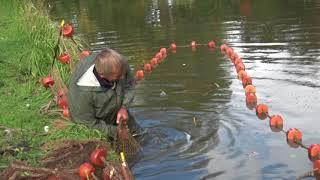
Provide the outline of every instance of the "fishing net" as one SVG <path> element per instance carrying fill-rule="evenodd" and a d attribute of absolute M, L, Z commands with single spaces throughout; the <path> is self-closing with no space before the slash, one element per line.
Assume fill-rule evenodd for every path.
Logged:
<path fill-rule="evenodd" d="M 90 153 L 98 147 L 108 149 L 111 147 L 106 143 L 102 141 L 96 140 L 65 140 L 47 144 L 43 148 L 44 151 L 49 149 L 53 150 L 45 158 L 41 160 L 41 167 L 33 167 L 23 162 L 19 161 L 12 162 L 8 168 L 4 172 L 0 173 L 0 180 L 45 180 L 50 179 L 49 177 L 55 176 L 63 180 L 77 180 L 80 178 L 78 174 L 78 169 L 81 164 L 85 162 L 90 162 Z M 95 174 L 99 179 L 103 179 L 103 171 L 108 171 L 113 170 L 113 175 L 112 179 L 120 180 L 124 179 L 121 173 L 121 165 L 116 161 L 114 162 L 108 162 L 109 166 L 105 167 L 95 167 Z"/>
<path fill-rule="evenodd" d="M 114 137 L 114 147 L 115 151 L 119 153 L 122 152 L 128 157 L 135 155 L 140 149 L 141 147 L 139 143 L 132 135 L 125 121 L 121 120 L 120 121 L 117 127 L 117 130 Z"/>
<path fill-rule="evenodd" d="M 50 73 L 50 75 L 54 80 L 54 84 L 50 87 L 51 91 L 54 96 L 53 100 L 50 100 L 47 105 L 44 106 L 40 108 L 40 114 L 47 115 L 58 115 L 68 119 L 69 115 L 68 104 L 68 99 L 67 95 L 68 93 L 68 89 L 63 80 L 58 69 L 55 67 L 53 67 Z"/>

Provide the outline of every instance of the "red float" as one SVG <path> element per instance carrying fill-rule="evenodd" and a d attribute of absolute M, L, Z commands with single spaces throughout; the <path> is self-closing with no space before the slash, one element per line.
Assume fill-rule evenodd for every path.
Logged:
<path fill-rule="evenodd" d="M 90 55 L 90 51 L 82 51 L 79 57 L 80 61 L 81 60 L 86 57 Z"/>
<path fill-rule="evenodd" d="M 145 77 L 144 72 L 143 70 L 139 70 L 136 72 L 135 79 L 137 80 L 141 80 Z"/>
<path fill-rule="evenodd" d="M 177 45 L 175 43 L 171 43 L 170 47 L 172 51 L 173 50 L 176 50 L 177 49 Z"/>
<path fill-rule="evenodd" d="M 238 73 L 238 79 L 242 81 L 242 80 L 246 75 L 247 77 L 247 72 L 244 70 L 240 70 Z"/>
<path fill-rule="evenodd" d="M 161 61 L 163 57 L 162 53 L 160 52 L 159 52 L 155 55 L 155 59 L 156 58 Z"/>
<path fill-rule="evenodd" d="M 256 115 L 257 115 L 259 119 L 264 120 L 268 115 L 268 106 L 264 104 L 260 104 L 256 106 Z"/>
<path fill-rule="evenodd" d="M 61 97 L 67 94 L 64 92 L 66 92 L 62 87 L 60 90 L 59 88 L 57 95 L 59 96 L 57 97 Z"/>
<path fill-rule="evenodd" d="M 239 57 L 239 55 L 238 54 L 234 52 L 231 56 L 230 58 L 232 62 L 236 65 L 235 63 L 236 59 L 240 58 Z"/>
<path fill-rule="evenodd" d="M 58 58 L 61 63 L 64 64 L 69 64 L 71 60 L 71 56 L 67 53 L 63 53 L 61 54 L 60 54 Z"/>
<path fill-rule="evenodd" d="M 82 179 L 86 179 L 90 178 L 94 175 L 95 169 L 90 163 L 83 163 L 79 168 L 79 175 Z"/>
<path fill-rule="evenodd" d="M 63 110 L 63 117 L 68 118 L 70 117 L 69 110 L 67 107 L 64 107 Z"/>
<path fill-rule="evenodd" d="M 320 160 L 320 145 L 318 144 L 311 144 L 308 149 L 308 156 L 311 161 L 313 161 Z"/>
<path fill-rule="evenodd" d="M 236 65 L 236 70 L 237 74 L 240 70 L 245 70 L 245 67 L 243 63 L 240 63 Z"/>
<path fill-rule="evenodd" d="M 105 160 L 107 153 L 108 152 L 104 149 L 102 148 L 98 148 L 96 149 L 92 152 L 90 156 L 90 160 L 94 165 L 103 167 L 103 166 L 107 165 L 104 163 L 106 162 Z"/>
<path fill-rule="evenodd" d="M 162 55 L 163 56 L 167 54 L 167 49 L 166 48 L 162 48 L 161 47 L 160 52 Z"/>
<path fill-rule="evenodd" d="M 197 45 L 196 41 L 192 41 L 191 44 L 191 46 L 194 50 L 197 46 Z"/>
<path fill-rule="evenodd" d="M 320 160 L 317 160 L 313 162 L 313 168 L 315 175 L 317 178 L 320 177 Z"/>
<path fill-rule="evenodd" d="M 269 125 L 272 131 L 275 132 L 279 132 L 283 130 L 283 120 L 281 116 L 279 115 L 275 115 L 271 116 L 271 117 L 269 121 Z"/>
<path fill-rule="evenodd" d="M 213 41 L 209 41 L 207 45 L 209 49 L 210 48 L 215 48 L 215 42 Z"/>
<path fill-rule="evenodd" d="M 148 63 L 146 64 L 144 64 L 144 71 L 147 72 L 151 72 L 152 70 L 152 65 Z"/>
<path fill-rule="evenodd" d="M 62 29 L 62 33 L 64 37 L 70 37 L 70 39 L 73 35 L 74 31 L 72 26 L 68 24 L 67 24 L 65 25 L 64 25 Z"/>
<path fill-rule="evenodd" d="M 242 82 L 244 89 L 247 85 L 251 85 L 252 83 L 252 78 L 248 75 L 244 77 L 243 77 Z"/>
<path fill-rule="evenodd" d="M 227 48 L 226 53 L 228 56 L 230 58 L 234 52 L 232 48 L 228 47 Z"/>
<path fill-rule="evenodd" d="M 245 94 L 248 95 L 252 93 L 255 94 L 256 93 L 256 89 L 255 86 L 254 86 L 250 84 L 251 85 L 247 85 L 245 88 Z"/>
<path fill-rule="evenodd" d="M 239 64 L 243 64 L 242 59 L 238 57 L 239 58 L 235 59 L 234 64 L 236 66 Z"/>
<path fill-rule="evenodd" d="M 150 64 L 153 66 L 151 67 L 155 67 L 158 63 L 158 59 L 156 58 L 152 58 L 150 62 Z"/>
<path fill-rule="evenodd" d="M 251 110 L 255 108 L 257 104 L 257 98 L 255 94 L 250 94 L 246 95 L 246 105 L 250 110 L 251 108 Z"/>
<path fill-rule="evenodd" d="M 291 128 L 286 132 L 287 142 L 290 147 L 296 148 L 300 146 L 299 144 L 302 142 L 302 134 L 298 129 L 294 128 Z"/>
<path fill-rule="evenodd" d="M 46 88 L 53 86 L 55 82 L 54 81 L 52 77 L 51 76 L 47 76 L 47 77 L 42 78 L 42 85 Z"/>
<path fill-rule="evenodd" d="M 220 47 L 221 53 L 225 54 L 227 50 L 227 46 L 228 47 L 226 44 L 222 44 Z"/>
<path fill-rule="evenodd" d="M 66 96 L 61 96 L 63 97 L 58 97 L 57 104 L 57 105 L 63 109 L 66 109 L 68 106 L 68 101 Z"/>

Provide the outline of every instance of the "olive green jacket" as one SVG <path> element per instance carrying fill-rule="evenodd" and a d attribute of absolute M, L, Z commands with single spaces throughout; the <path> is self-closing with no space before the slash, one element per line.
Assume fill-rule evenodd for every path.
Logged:
<path fill-rule="evenodd" d="M 68 96 L 70 113 L 72 120 L 75 122 L 83 124 L 91 128 L 97 129 L 106 135 L 112 136 L 115 131 L 116 127 L 116 119 L 117 113 L 121 107 L 128 108 L 133 99 L 134 95 L 133 89 L 134 79 L 130 72 L 130 69 L 128 65 L 127 69 L 128 69 L 123 79 L 119 80 L 115 88 L 106 89 L 106 88 L 95 86 L 81 86 L 77 85 L 78 81 L 82 76 L 94 63 L 96 53 L 87 57 L 80 61 L 77 67 L 71 77 Z"/>

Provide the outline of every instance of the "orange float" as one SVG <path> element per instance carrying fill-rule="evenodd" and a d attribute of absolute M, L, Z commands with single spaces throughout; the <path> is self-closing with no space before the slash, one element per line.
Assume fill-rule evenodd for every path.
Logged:
<path fill-rule="evenodd" d="M 319 177 L 320 175 L 320 160 L 315 160 L 313 163 L 313 169 L 316 177 Z"/>
<path fill-rule="evenodd" d="M 236 65 L 236 70 L 237 74 L 240 70 L 245 70 L 245 67 L 243 63 L 240 63 Z"/>
<path fill-rule="evenodd" d="M 320 160 L 320 145 L 318 144 L 311 144 L 308 149 L 308 156 L 311 161 L 313 161 Z"/>
<path fill-rule="evenodd" d="M 256 106 L 256 115 L 257 115 L 259 119 L 264 120 L 268 115 L 268 106 L 264 104 L 260 104 Z"/>
<path fill-rule="evenodd" d="M 232 48 L 228 47 L 227 46 L 226 53 L 228 56 L 229 57 L 231 57 L 234 52 Z"/>
<path fill-rule="evenodd" d="M 46 88 L 53 86 L 55 82 L 54 81 L 52 77 L 50 76 L 49 76 L 42 78 L 42 82 L 41 80 L 43 86 Z"/>
<path fill-rule="evenodd" d="M 191 46 L 194 50 L 197 46 L 197 45 L 196 41 L 192 41 L 191 44 Z"/>
<path fill-rule="evenodd" d="M 247 72 L 244 70 L 240 70 L 238 73 L 238 79 L 242 81 L 242 80 L 246 75 L 247 77 Z"/>
<path fill-rule="evenodd" d="M 287 142 L 290 147 L 296 148 L 300 146 L 299 143 L 303 142 L 302 141 L 302 133 L 296 128 L 291 128 L 286 132 Z"/>
<path fill-rule="evenodd" d="M 174 51 L 177 49 L 177 45 L 175 43 L 171 43 L 170 47 L 172 51 L 173 49 Z"/>
<path fill-rule="evenodd" d="M 167 49 L 166 48 L 162 48 L 161 47 L 160 52 L 162 55 L 163 56 L 167 54 Z"/>
<path fill-rule="evenodd" d="M 230 58 L 232 62 L 236 65 L 235 63 L 236 59 L 240 58 L 238 54 L 235 52 L 231 55 L 231 57 Z"/>
<path fill-rule="evenodd" d="M 136 72 L 135 79 L 137 80 L 141 80 L 145 77 L 144 72 L 143 70 L 139 70 Z"/>
<path fill-rule="evenodd" d="M 83 163 L 79 168 L 79 175 L 83 180 L 88 179 L 92 179 L 90 178 L 96 175 L 94 175 L 95 169 L 90 163 Z"/>
<path fill-rule="evenodd" d="M 62 29 L 62 33 L 64 37 L 70 37 L 70 39 L 73 35 L 74 31 L 72 26 L 68 24 L 67 24 L 65 25 L 64 25 Z"/>
<path fill-rule="evenodd" d="M 58 58 L 61 63 L 64 64 L 69 64 L 71 60 L 71 56 L 67 53 L 63 53 L 61 54 L 60 54 Z"/>
<path fill-rule="evenodd" d="M 161 52 L 158 52 L 155 56 L 158 60 L 162 60 L 163 56 Z"/>
<path fill-rule="evenodd" d="M 215 48 L 215 44 L 214 41 L 209 41 L 207 45 L 209 49 L 210 48 Z"/>
<path fill-rule="evenodd" d="M 103 148 L 96 148 L 90 155 L 90 159 L 91 163 L 97 166 L 103 167 L 106 166 L 106 161 L 105 159 L 107 155 L 107 150 Z"/>
<path fill-rule="evenodd" d="M 79 57 L 80 61 L 81 60 L 86 57 L 90 55 L 90 51 L 85 51 L 87 50 L 83 51 L 82 51 Z"/>
<path fill-rule="evenodd" d="M 271 117 L 269 121 L 269 125 L 272 131 L 275 132 L 279 132 L 283 130 L 283 120 L 281 116 L 279 115 L 275 115 L 271 116 Z"/>
<path fill-rule="evenodd" d="M 246 95 L 246 106 L 251 110 L 255 108 L 257 104 L 257 98 L 255 94 L 250 94 Z"/>
<path fill-rule="evenodd" d="M 68 118 L 70 117 L 69 111 L 68 107 L 64 107 L 63 110 L 63 117 Z"/>
<path fill-rule="evenodd" d="M 63 109 L 66 109 L 68 106 L 68 101 L 67 96 L 60 96 L 62 97 L 58 97 L 57 101 L 57 105 Z"/>
<path fill-rule="evenodd" d="M 230 58 L 234 52 L 233 48 L 229 47 L 228 46 L 226 53 L 227 51 L 227 56 Z"/>
<path fill-rule="evenodd" d="M 147 72 L 151 72 L 152 70 L 152 65 L 148 63 L 146 64 L 144 64 L 144 71 Z"/>
<path fill-rule="evenodd" d="M 242 59 L 238 57 L 238 58 L 234 60 L 234 65 L 236 66 L 241 63 L 242 64 L 243 64 Z"/>
<path fill-rule="evenodd" d="M 220 47 L 220 49 L 221 53 L 225 54 L 227 50 L 227 46 L 228 47 L 226 44 L 222 44 Z"/>
<path fill-rule="evenodd" d="M 256 92 L 256 90 L 255 86 L 254 86 L 250 84 L 251 85 L 247 85 L 245 88 L 245 93 L 246 95 L 254 93 L 253 94 L 257 93 Z"/>
<path fill-rule="evenodd" d="M 252 83 L 252 78 L 248 75 L 244 77 L 243 77 L 242 82 L 244 89 L 247 85 L 251 85 Z"/>
<path fill-rule="evenodd" d="M 155 67 L 158 63 L 158 59 L 156 58 L 152 58 L 150 62 L 150 64 L 153 66 L 151 67 Z"/>

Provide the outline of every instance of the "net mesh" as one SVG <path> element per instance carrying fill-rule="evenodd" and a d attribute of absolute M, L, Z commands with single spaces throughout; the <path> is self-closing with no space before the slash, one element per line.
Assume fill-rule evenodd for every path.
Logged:
<path fill-rule="evenodd" d="M 141 147 L 139 143 L 132 135 L 127 125 L 124 121 L 120 121 L 120 122 L 117 127 L 117 130 L 115 136 L 115 145 L 115 151 L 119 153 L 122 152 L 128 157 L 133 156 L 139 151 Z"/>

